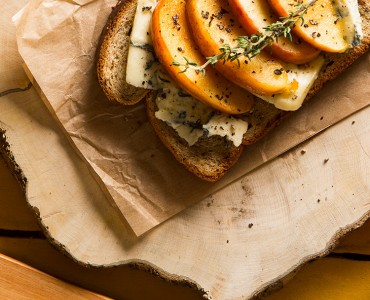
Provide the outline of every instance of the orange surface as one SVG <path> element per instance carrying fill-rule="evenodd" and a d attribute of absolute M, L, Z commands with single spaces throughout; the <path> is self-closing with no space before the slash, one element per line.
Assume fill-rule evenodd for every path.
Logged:
<path fill-rule="evenodd" d="M 310 7 L 304 17 L 305 20 L 303 26 L 296 26 L 293 30 L 296 34 L 308 43 L 326 52 L 344 52 L 349 46 L 348 42 L 342 37 L 346 35 L 345 27 L 345 23 L 344 19 L 338 19 L 338 9 L 335 4 L 335 1 L 327 0 L 320 0 L 315 3 L 315 5 Z M 288 16 L 295 1 L 287 0 L 269 0 L 270 5 L 278 15 L 283 17 Z M 309 3 L 309 1 L 307 0 L 303 3 Z"/>
<path fill-rule="evenodd" d="M 218 73 L 210 65 L 206 69 L 207 73 L 205 77 L 201 72 L 189 69 L 183 73 L 184 67 L 173 66 L 173 62 L 185 63 L 184 57 L 190 61 L 200 66 L 204 64 L 205 60 L 191 36 L 191 32 L 185 14 L 185 2 L 180 0 L 164 0 L 159 3 L 154 12 L 153 17 L 152 35 L 154 48 L 158 58 L 168 73 L 182 88 L 196 98 L 216 109 L 229 114 L 238 114 L 250 111 L 255 100 L 252 95 L 238 86 L 233 84 Z"/>
<path fill-rule="evenodd" d="M 261 0 L 257 1 L 251 0 L 229 0 L 231 10 L 240 23 L 249 35 L 256 34 L 262 31 L 267 27 L 279 20 L 278 16 L 274 14 L 271 10 L 267 0 Z M 299 40 L 299 38 L 293 34 L 291 40 L 288 38 L 280 37 L 278 41 L 274 43 L 269 47 L 265 49 L 273 56 L 286 62 L 297 64 L 303 64 L 312 61 L 319 55 L 320 51 L 313 47 L 309 44 Z"/>
<path fill-rule="evenodd" d="M 219 53 L 225 43 L 233 47 L 237 46 L 237 37 L 246 36 L 246 32 L 242 28 L 238 22 L 232 18 L 228 17 L 226 12 L 230 11 L 230 8 L 226 1 L 204 0 L 189 0 L 186 6 L 187 16 L 193 32 L 193 36 L 202 53 L 205 57 L 209 57 Z M 288 75 L 284 72 L 277 73 L 274 71 L 284 69 L 282 64 L 264 52 L 261 52 L 250 60 L 246 59 L 224 61 L 220 60 L 215 64 L 215 68 L 229 80 L 253 93 L 260 95 L 269 95 L 283 92 L 289 88 Z M 212 22 L 201 13 L 205 11 L 211 16 L 217 16 L 217 21 Z"/>

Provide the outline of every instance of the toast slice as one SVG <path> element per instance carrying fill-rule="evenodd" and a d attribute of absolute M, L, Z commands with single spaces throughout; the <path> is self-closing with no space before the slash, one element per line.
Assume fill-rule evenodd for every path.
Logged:
<path fill-rule="evenodd" d="M 202 179 L 207 181 L 214 182 L 221 178 L 238 160 L 244 149 L 243 145 L 236 147 L 233 143 L 228 141 L 224 138 L 219 136 L 214 136 L 208 137 L 203 135 L 191 148 L 184 139 L 180 138 L 175 130 L 164 122 L 155 117 L 155 113 L 157 110 L 156 101 L 156 93 L 152 92 L 146 98 L 147 116 L 156 133 L 165 146 L 170 150 L 178 162 L 182 163 L 190 172 Z"/>
<path fill-rule="evenodd" d="M 232 143 L 226 142 L 222 137 L 202 138 L 193 147 L 189 147 L 186 142 L 178 136 L 175 130 L 170 127 L 164 122 L 155 117 L 156 106 L 155 102 L 156 92 L 135 87 L 126 83 L 126 66 L 129 43 L 130 43 L 130 34 L 134 18 L 137 4 L 137 0 L 121 0 L 117 4 L 110 15 L 102 33 L 97 51 L 97 72 L 99 83 L 108 99 L 125 105 L 130 105 L 135 104 L 141 100 L 146 98 L 147 116 L 156 133 L 163 143 L 171 152 L 177 160 L 181 163 L 191 172 L 203 180 L 214 182 L 224 175 L 227 170 L 237 161 L 242 153 L 244 146 L 235 147 Z"/>
<path fill-rule="evenodd" d="M 97 72 L 99 83 L 108 99 L 113 102 L 117 102 L 124 105 L 133 105 L 143 99 L 148 92 L 148 90 L 130 85 L 126 81 L 126 70 L 128 50 L 130 43 L 130 34 L 137 6 L 137 0 L 120 0 L 112 11 L 104 28 L 101 35 L 97 50 Z"/>
<path fill-rule="evenodd" d="M 178 161 L 185 166 L 188 170 L 201 179 L 212 182 L 217 181 L 237 162 L 244 149 L 244 145 L 252 144 L 259 140 L 280 123 L 284 118 L 292 113 L 280 110 L 268 103 L 256 97 L 254 108 L 250 112 L 239 116 L 249 122 L 249 128 L 243 139 L 243 145 L 236 147 L 224 138 L 215 136 L 209 137 L 204 136 L 194 145 L 190 147 L 185 140 L 179 137 L 174 129 L 155 117 L 156 106 L 155 102 L 156 92 L 134 87 L 126 83 L 125 76 L 126 65 L 130 34 L 137 4 L 137 0 L 121 0 L 113 10 L 103 31 L 98 49 L 97 68 L 99 82 L 108 99 L 126 105 L 134 104 L 145 98 L 148 119 L 160 139 Z M 361 44 L 342 54 L 325 54 L 326 64 L 314 84 L 305 100 L 309 99 L 321 89 L 326 82 L 333 79 L 343 71 L 370 48 L 370 5 L 369 1 L 358 0 L 362 21 L 364 36 Z"/>

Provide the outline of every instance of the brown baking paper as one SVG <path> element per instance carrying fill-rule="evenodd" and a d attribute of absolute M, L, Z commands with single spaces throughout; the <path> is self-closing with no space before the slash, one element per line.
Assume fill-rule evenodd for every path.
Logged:
<path fill-rule="evenodd" d="M 363 57 L 343 75 L 326 86 L 309 104 L 290 116 L 278 129 L 255 145 L 249 147 L 235 167 L 221 180 L 214 184 L 201 181 L 184 169 L 161 143 L 146 120 L 145 110 L 143 103 L 129 107 L 125 107 L 108 102 L 98 84 L 95 72 L 95 52 L 100 34 L 110 12 L 116 1 L 91 0 L 79 1 L 53 1 L 31 0 L 28 5 L 13 18 L 17 28 L 17 39 L 19 51 L 32 75 L 39 85 L 47 106 L 64 128 L 68 136 L 96 174 L 97 180 L 107 191 L 123 216 L 138 236 L 142 234 L 179 212 L 241 177 L 250 171 L 369 104 L 370 87 L 369 53 Z"/>

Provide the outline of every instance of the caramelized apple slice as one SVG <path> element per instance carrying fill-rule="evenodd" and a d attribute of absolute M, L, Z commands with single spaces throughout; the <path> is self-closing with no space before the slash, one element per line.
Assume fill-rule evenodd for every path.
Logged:
<path fill-rule="evenodd" d="M 237 19 L 249 35 L 265 32 L 264 28 L 274 23 L 279 19 L 271 9 L 267 1 L 265 0 L 228 0 L 233 13 Z M 279 38 L 278 42 L 271 45 L 272 46 L 265 49 L 271 52 L 271 55 L 288 63 L 303 64 L 311 61 L 319 55 L 320 51 L 309 44 L 303 41 L 295 35 L 292 35 L 292 40 L 283 37 Z"/>
<path fill-rule="evenodd" d="M 187 16 L 193 32 L 193 36 L 202 53 L 207 57 L 221 53 L 219 49 L 224 44 L 228 44 L 232 47 L 237 46 L 236 38 L 247 35 L 235 18 L 230 12 L 230 8 L 226 0 L 187 0 Z M 261 53 L 249 60 L 241 55 L 240 60 L 228 61 L 218 61 L 215 66 L 226 78 L 257 95 L 270 95 L 285 92 L 289 87 L 288 78 L 281 63 L 262 51 Z"/>
<path fill-rule="evenodd" d="M 153 46 L 158 58 L 168 73 L 180 87 L 197 99 L 220 111 L 231 114 L 238 114 L 250 111 L 253 104 L 253 95 L 236 85 L 230 82 L 220 75 L 211 66 L 207 67 L 205 76 L 201 73 L 189 68 L 186 72 L 180 72 L 184 69 L 173 64 L 175 62 L 184 61 L 184 56 L 190 62 L 200 65 L 205 64 L 205 59 L 199 51 L 193 39 L 192 39 L 185 12 L 185 1 L 181 0 L 161 0 L 158 4 L 153 14 L 152 23 L 152 36 Z"/>
<path fill-rule="evenodd" d="M 341 8 L 337 0 L 317 0 L 308 10 L 304 17 L 304 24 L 298 22 L 293 31 L 300 37 L 315 47 L 327 52 L 344 52 L 350 45 L 354 32 L 353 26 L 348 27 L 341 13 Z M 300 1 L 292 0 L 269 0 L 271 7 L 275 10 L 277 14 L 284 17 L 289 15 L 289 12 L 294 12 L 297 8 L 296 4 L 306 4 L 312 1 L 310 0 L 304 0 Z"/>

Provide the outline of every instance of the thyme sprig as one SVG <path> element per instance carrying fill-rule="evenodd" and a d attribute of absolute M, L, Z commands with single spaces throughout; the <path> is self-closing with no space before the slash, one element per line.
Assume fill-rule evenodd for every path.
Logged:
<path fill-rule="evenodd" d="M 278 41 L 280 37 L 288 38 L 292 42 L 292 30 L 298 21 L 301 21 L 301 27 L 304 23 L 304 15 L 307 11 L 309 7 L 313 6 L 318 0 L 314 0 L 304 4 L 300 4 L 296 5 L 296 11 L 290 12 L 288 16 L 282 18 L 278 21 L 266 27 L 264 27 L 265 33 L 252 34 L 250 37 L 246 36 L 239 36 L 236 40 L 237 44 L 234 48 L 229 44 L 223 44 L 219 49 L 220 53 L 206 58 L 207 60 L 204 64 L 199 66 L 196 62 L 191 62 L 184 56 L 185 63 L 181 63 L 176 61 L 172 62 L 172 66 L 184 67 L 179 73 L 185 73 L 188 69 L 192 69 L 205 75 L 206 73 L 206 67 L 209 65 L 214 65 L 219 61 L 237 61 L 240 66 L 240 57 L 244 57 L 250 60 L 261 52 L 265 48 Z"/>

